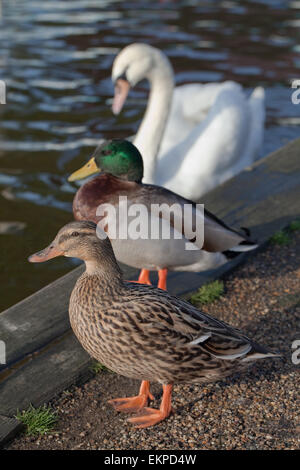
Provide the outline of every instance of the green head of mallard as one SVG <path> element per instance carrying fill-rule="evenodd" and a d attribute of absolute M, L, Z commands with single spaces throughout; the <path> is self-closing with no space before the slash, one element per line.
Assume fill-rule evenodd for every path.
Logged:
<path fill-rule="evenodd" d="M 143 177 L 143 162 L 141 154 L 138 150 L 130 141 L 116 139 L 112 140 L 106 141 L 97 147 L 92 157 L 87 164 L 69 176 L 68 181 L 72 181 L 79 180 L 102 171 L 106 173 L 109 173 L 116 177 L 130 181 L 140 182 Z"/>

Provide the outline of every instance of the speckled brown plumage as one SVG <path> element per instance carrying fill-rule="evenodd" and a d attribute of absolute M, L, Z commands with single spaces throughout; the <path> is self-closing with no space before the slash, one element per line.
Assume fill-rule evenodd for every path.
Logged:
<path fill-rule="evenodd" d="M 31 261 L 42 261 L 51 257 L 51 252 L 77 257 L 84 260 L 86 264 L 86 271 L 77 281 L 70 298 L 69 312 L 71 325 L 75 334 L 82 345 L 90 355 L 117 373 L 144 381 L 154 381 L 163 384 L 165 388 L 174 383 L 186 382 L 197 383 L 217 380 L 245 367 L 249 361 L 274 355 L 225 323 L 202 312 L 187 302 L 151 286 L 135 284 L 124 281 L 119 267 L 115 259 L 109 239 L 99 240 L 96 235 L 96 226 L 91 222 L 73 222 L 62 228 L 51 245 L 44 250 L 31 257 Z M 161 418 L 154 417 L 156 421 L 150 422 L 148 418 L 136 423 L 141 426 L 154 424 L 167 416 L 171 410 L 170 406 Z M 143 399 L 143 403 L 147 400 L 150 393 L 147 389 Z M 169 406 L 171 389 L 165 389 L 168 399 Z"/>
<path fill-rule="evenodd" d="M 265 349 L 261 348 L 241 333 L 229 326 L 204 314 L 190 304 L 163 291 L 152 287 L 125 282 L 116 275 L 113 282 L 101 274 L 89 275 L 85 272 L 77 281 L 70 300 L 70 319 L 73 330 L 84 348 L 95 358 L 117 373 L 134 378 L 162 383 L 197 382 L 205 382 L 220 379 L 245 366 L 244 358 L 256 352 L 267 353 Z M 197 338 L 208 335 L 207 339 L 197 344 L 192 344 Z M 228 355 L 236 354 L 236 359 L 227 360 Z"/>

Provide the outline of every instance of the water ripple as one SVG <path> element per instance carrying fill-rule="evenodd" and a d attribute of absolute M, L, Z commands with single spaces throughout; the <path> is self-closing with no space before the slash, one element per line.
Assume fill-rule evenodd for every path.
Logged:
<path fill-rule="evenodd" d="M 30 276 L 18 278 L 27 267 L 19 259 L 38 249 L 37 242 L 48 241 L 50 231 L 54 233 L 59 226 L 71 219 L 71 203 L 76 186 L 67 183 L 67 176 L 85 162 L 93 149 L 103 138 L 126 137 L 136 132 L 147 102 L 149 87 L 144 83 L 131 91 L 123 113 L 117 117 L 111 113 L 112 84 L 110 77 L 113 59 L 122 47 L 132 42 L 146 42 L 164 50 L 174 66 L 177 84 L 201 81 L 235 80 L 241 83 L 249 93 L 255 86 L 262 85 L 266 90 L 267 117 L 264 143 L 261 154 L 265 155 L 299 136 L 300 105 L 292 105 L 290 84 L 292 78 L 299 78 L 300 53 L 300 0 L 223 0 L 219 2 L 204 0 L 158 1 L 122 0 L 1 0 L 2 14 L 0 21 L 0 78 L 7 83 L 7 104 L 0 107 L 0 212 L 3 220 L 19 220 L 25 223 L 22 252 L 17 255 L 17 249 L 2 249 L 2 261 L 6 267 L 4 279 L 0 277 L 0 283 L 7 282 L 12 284 L 11 297 L 15 301 L 38 288 Z M 47 282 L 66 271 L 54 268 L 55 263 L 45 264 L 40 271 L 46 273 Z M 0 308 L 6 306 L 0 295 Z M 70 265 L 61 264 L 66 269 L 70 269 Z M 51 270 L 53 277 L 47 276 Z"/>

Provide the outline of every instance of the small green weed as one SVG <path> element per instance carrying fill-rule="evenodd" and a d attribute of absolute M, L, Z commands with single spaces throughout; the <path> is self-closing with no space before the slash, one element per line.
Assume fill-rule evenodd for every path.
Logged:
<path fill-rule="evenodd" d="M 47 433 L 53 430 L 54 426 L 57 421 L 57 416 L 55 412 L 50 408 L 45 405 L 38 408 L 34 408 L 31 404 L 28 409 L 17 413 L 16 418 L 20 421 L 26 426 L 25 433 L 32 436 L 37 435 L 42 435 Z"/>
<path fill-rule="evenodd" d="M 91 364 L 90 369 L 94 374 L 97 374 L 102 371 L 103 372 L 113 372 L 104 365 L 97 361 L 95 361 Z"/>
<path fill-rule="evenodd" d="M 219 299 L 224 292 L 224 285 L 223 281 L 217 280 L 202 286 L 196 293 L 191 296 L 190 300 L 192 304 L 196 305 L 200 303 L 205 304 L 211 303 Z"/>
<path fill-rule="evenodd" d="M 300 219 L 296 220 L 295 220 L 290 223 L 289 228 L 290 231 L 293 232 L 300 230 Z"/>
<path fill-rule="evenodd" d="M 291 242 L 291 239 L 289 234 L 284 230 L 279 230 L 281 231 L 276 232 L 270 239 L 273 244 L 282 246 L 287 245 Z"/>

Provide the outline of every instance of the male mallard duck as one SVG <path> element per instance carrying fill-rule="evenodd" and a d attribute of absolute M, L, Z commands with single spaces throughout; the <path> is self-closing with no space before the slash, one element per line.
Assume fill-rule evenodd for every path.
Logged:
<path fill-rule="evenodd" d="M 121 111 L 129 90 L 142 80 L 147 79 L 150 85 L 150 95 L 144 118 L 133 141 L 143 156 L 145 169 L 143 182 L 163 186 L 195 202 L 205 193 L 240 172 L 257 158 L 263 140 L 265 109 L 263 88 L 257 87 L 248 99 L 239 83 L 231 82 L 202 84 L 198 83 L 188 84 L 174 88 L 174 76 L 172 67 L 167 57 L 162 51 L 147 44 L 134 43 L 124 48 L 115 59 L 112 70 L 112 79 L 115 85 L 115 95 L 113 103 L 113 111 L 116 115 Z"/>
<path fill-rule="evenodd" d="M 246 367 L 249 362 L 262 358 L 276 356 L 271 352 L 255 343 L 235 328 L 202 312 L 184 300 L 171 296 L 165 291 L 150 286 L 134 284 L 124 281 L 108 238 L 100 239 L 97 235 L 96 226 L 93 222 L 82 221 L 67 224 L 59 231 L 54 240 L 48 247 L 30 257 L 29 262 L 42 262 L 60 255 L 79 258 L 85 262 L 86 270 L 77 281 L 71 295 L 69 307 L 70 323 L 75 334 L 82 345 L 90 355 L 112 370 L 124 376 L 142 380 L 139 395 L 135 397 L 114 399 L 109 402 L 119 411 L 135 412 L 139 410 L 139 415 L 128 420 L 138 427 L 146 427 L 156 424 L 171 414 L 171 392 L 174 383 L 199 383 L 218 380 Z M 154 399 L 150 393 L 150 380 L 163 384 L 163 397 L 159 410 L 146 407 L 149 398 Z"/>
<path fill-rule="evenodd" d="M 161 222 L 171 231 L 169 239 L 163 239 L 161 233 L 158 240 L 150 237 L 143 239 L 110 237 L 116 257 L 119 261 L 136 268 L 142 269 L 139 282 L 150 284 L 149 277 L 149 270 L 159 270 L 159 282 L 158 287 L 166 289 L 166 282 L 167 270 L 178 271 L 192 271 L 197 272 L 215 268 L 225 263 L 228 259 L 226 251 L 231 250 L 231 256 L 238 252 L 252 250 L 257 246 L 244 235 L 232 230 L 208 211 L 204 210 L 204 244 L 196 239 L 194 243 L 198 249 L 186 249 L 187 242 L 192 245 L 187 238 L 188 232 L 187 224 L 183 223 L 182 213 L 186 204 L 191 208 L 193 217 L 203 221 L 203 213 L 199 214 L 199 210 L 195 204 L 164 188 L 152 185 L 142 184 L 143 170 L 143 160 L 137 148 L 130 142 L 123 140 L 115 140 L 102 143 L 96 150 L 90 161 L 82 168 L 71 175 L 69 181 L 80 179 L 101 171 L 105 172 L 86 183 L 78 190 L 73 202 L 73 211 L 75 220 L 91 220 L 97 223 L 103 218 L 98 209 L 108 203 L 114 206 L 116 210 L 115 214 L 110 213 L 105 218 L 107 226 L 102 228 L 106 231 L 118 221 L 117 233 L 127 233 L 130 218 L 127 213 L 137 204 L 141 204 L 148 209 L 142 222 L 151 228 L 151 220 L 147 218 L 153 204 L 165 204 L 169 207 L 175 204 L 182 210 L 174 213 L 173 220 L 167 219 L 169 213 L 163 211 L 158 214 Z M 124 216 L 123 203 L 120 199 L 126 195 L 128 207 Z M 176 238 L 176 234 L 181 236 Z"/>

